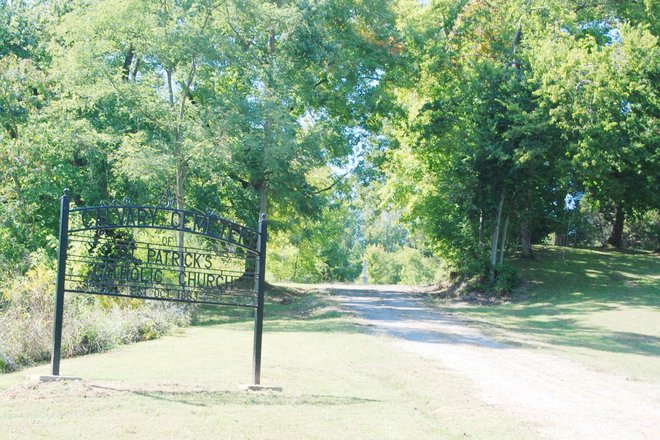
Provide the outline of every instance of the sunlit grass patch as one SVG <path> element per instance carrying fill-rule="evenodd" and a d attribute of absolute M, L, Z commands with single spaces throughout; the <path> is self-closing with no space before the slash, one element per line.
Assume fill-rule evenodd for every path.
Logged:
<path fill-rule="evenodd" d="M 252 323 L 248 316 L 229 322 L 214 322 L 208 309 L 205 324 L 189 327 L 181 334 L 143 343 L 124 346 L 107 353 L 63 360 L 62 373 L 83 376 L 84 382 L 45 384 L 32 388 L 25 385 L 25 374 L 44 374 L 47 365 L 0 377 L 0 432 L 11 432 L 22 438 L 180 438 L 184 439 L 221 438 L 233 439 L 252 438 L 398 439 L 403 438 L 428 439 L 497 438 L 526 439 L 524 426 L 492 406 L 484 406 L 470 382 L 412 354 L 400 350 L 387 338 L 364 334 L 333 310 L 324 294 L 302 293 L 289 304 L 299 312 L 272 309 L 265 322 L 262 384 L 283 386 L 284 392 L 253 393 L 239 390 L 237 385 L 251 381 Z"/>
<path fill-rule="evenodd" d="M 632 253 L 544 246 L 536 248 L 536 259 L 515 262 L 525 282 L 512 296 L 510 300 L 500 304 L 476 304 L 458 303 L 450 306 L 461 317 L 478 325 L 490 335 L 513 342 L 545 347 L 569 353 L 597 368 L 612 370 L 636 378 L 660 378 L 660 258 L 650 253 Z"/>

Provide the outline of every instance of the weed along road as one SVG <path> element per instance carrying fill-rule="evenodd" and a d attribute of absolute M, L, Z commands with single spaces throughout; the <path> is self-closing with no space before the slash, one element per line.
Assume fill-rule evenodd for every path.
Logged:
<path fill-rule="evenodd" d="M 660 432 L 660 384 L 631 380 L 624 376 L 595 370 L 558 354 L 492 340 L 454 317 L 450 312 L 428 307 L 423 299 L 399 289 L 350 287 L 352 288 L 333 288 L 334 297 L 340 302 L 343 309 L 354 314 L 359 323 L 375 334 L 385 335 L 396 347 L 431 361 L 467 380 L 478 390 L 477 394 L 484 404 L 498 408 L 529 427 L 536 438 L 569 439 L 654 439 Z"/>

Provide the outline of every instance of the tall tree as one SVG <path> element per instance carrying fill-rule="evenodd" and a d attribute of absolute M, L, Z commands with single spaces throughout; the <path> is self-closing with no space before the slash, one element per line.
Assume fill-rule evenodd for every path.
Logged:
<path fill-rule="evenodd" d="M 428 5 L 410 2 L 404 4 L 400 26 L 404 34 L 410 67 L 402 77 L 417 79 L 411 83 L 400 83 L 399 95 L 409 114 L 394 134 L 401 140 L 401 148 L 394 154 L 391 183 L 407 207 L 409 218 L 424 228 L 444 253 L 457 266 L 489 267 L 490 278 L 494 279 L 496 263 L 503 258 L 509 229 L 519 228 L 524 252 L 531 254 L 532 229 L 543 212 L 537 201 L 549 198 L 549 191 L 555 184 L 557 168 L 550 165 L 562 150 L 547 114 L 539 105 L 535 92 L 537 86 L 531 79 L 527 57 L 529 42 L 547 28 L 554 29 L 562 14 L 553 2 L 538 13 L 518 1 L 476 2 L 432 2 Z"/>
<path fill-rule="evenodd" d="M 611 213 L 613 222 L 609 243 L 618 248 L 624 247 L 622 234 L 626 216 L 660 206 L 658 195 L 659 155 L 658 118 L 660 114 L 660 104 L 658 100 L 659 56 L 658 40 L 647 30 L 640 26 L 621 25 L 616 28 L 604 27 L 605 38 L 600 40 L 589 35 L 565 34 L 560 38 L 544 41 L 538 46 L 534 63 L 542 85 L 542 94 L 558 126 L 562 128 L 565 138 L 571 145 L 570 153 L 584 187 L 591 193 L 591 198 L 603 212 Z"/>
<path fill-rule="evenodd" d="M 319 207 L 318 190 L 324 188 L 314 184 L 313 173 L 330 163 L 340 167 L 352 150 L 352 127 L 366 125 L 379 89 L 379 76 L 393 55 L 393 19 L 387 0 L 366 2 L 349 0 L 317 2 L 297 1 L 254 1 L 230 3 L 224 8 L 225 20 L 235 43 L 228 55 L 230 74 L 217 83 L 215 93 L 209 95 L 209 103 L 227 117 L 215 120 L 213 127 L 227 134 L 232 158 L 231 178 L 258 195 L 260 215 L 267 214 L 270 205 L 283 213 L 293 207 L 300 212 L 309 214 Z"/>
<path fill-rule="evenodd" d="M 50 248 L 49 229 L 57 224 L 57 216 L 50 218 L 50 199 L 47 195 L 57 177 L 69 175 L 73 168 L 66 163 L 56 168 L 48 158 L 53 159 L 59 152 L 46 149 L 40 142 L 45 137 L 43 132 L 34 128 L 33 121 L 38 120 L 53 95 L 52 82 L 48 80 L 49 61 L 46 49 L 50 38 L 47 29 L 61 15 L 62 9 L 52 2 L 0 1 L 0 179 L 2 183 L 0 189 L 0 269 L 5 269 L 7 265 L 19 261 L 28 253 L 39 247 Z"/>
<path fill-rule="evenodd" d="M 177 208 L 186 206 L 186 185 L 189 174 L 209 161 L 223 162 L 219 139 L 200 120 L 199 113 L 204 110 L 194 100 L 193 91 L 200 85 L 200 78 L 208 71 L 222 70 L 222 46 L 227 35 L 217 24 L 221 1 L 194 2 L 114 1 L 96 2 L 68 13 L 58 28 L 58 44 L 54 50 L 55 70 L 64 88 L 62 101 L 76 109 L 79 117 L 91 122 L 98 131 L 114 136 L 116 144 L 107 154 L 116 178 L 123 180 L 131 186 L 123 191 L 135 196 L 158 183 L 174 191 Z"/>

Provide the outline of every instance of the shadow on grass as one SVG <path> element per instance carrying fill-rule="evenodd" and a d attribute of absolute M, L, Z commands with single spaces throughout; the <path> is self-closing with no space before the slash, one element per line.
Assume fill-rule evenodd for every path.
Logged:
<path fill-rule="evenodd" d="M 280 392 L 260 392 L 242 391 L 238 392 L 221 390 L 217 391 L 202 390 L 190 391 L 178 390 L 174 391 L 129 389 L 117 388 L 109 386 L 91 385 L 92 388 L 119 393 L 130 394 L 155 400 L 200 407 L 209 407 L 221 405 L 250 405 L 275 406 L 279 405 L 294 406 L 328 406 L 379 403 L 380 400 L 370 399 L 348 396 L 311 395 L 290 395 Z"/>
<path fill-rule="evenodd" d="M 317 317 L 305 320 L 286 319 L 268 320 L 264 325 L 265 331 L 274 332 L 307 332 L 328 333 L 332 332 L 357 333 L 361 333 L 361 327 L 345 318 L 335 318 L 330 315 L 330 317 Z"/>
<path fill-rule="evenodd" d="M 347 316 L 336 308 L 323 293 L 316 291 L 305 292 L 290 290 L 278 286 L 266 291 L 266 302 L 264 314 L 264 326 L 266 331 L 291 332 L 357 332 L 357 327 L 343 318 Z M 192 326 L 236 325 L 250 327 L 254 324 L 253 309 L 224 307 L 220 306 L 205 305 L 198 308 L 193 320 Z"/>
<path fill-rule="evenodd" d="M 233 324 L 245 322 L 253 322 L 253 309 L 228 307 L 207 305 L 198 306 L 198 307 L 193 317 L 192 325 L 202 327 L 229 324 Z"/>
<path fill-rule="evenodd" d="M 660 355 L 660 337 L 653 335 L 614 331 L 599 325 L 589 325 L 580 318 L 604 312 L 615 312 L 629 307 L 654 312 L 660 311 L 660 259 L 648 253 L 624 253 L 612 251 L 592 250 L 551 247 L 536 248 L 536 259 L 519 261 L 517 265 L 523 278 L 528 281 L 525 288 L 513 295 L 511 303 L 496 305 L 470 306 L 456 306 L 451 308 L 469 322 L 484 329 L 517 333 L 548 344 L 570 347 L 584 347 L 602 351 L 656 356 Z"/>
<path fill-rule="evenodd" d="M 600 327 L 591 327 L 582 325 L 576 320 L 568 318 L 560 318 L 548 320 L 528 320 L 518 324 L 497 324 L 491 321 L 485 324 L 481 323 L 486 329 L 497 329 L 524 335 L 534 341 L 538 341 L 557 346 L 574 347 L 582 347 L 600 351 L 618 353 L 635 354 L 647 356 L 660 356 L 660 337 L 630 332 L 609 331 Z"/>
<path fill-rule="evenodd" d="M 516 264 L 524 280 L 528 280 L 532 289 L 514 299 L 527 299 L 534 302 L 555 301 L 560 300 L 563 305 L 594 301 L 606 307 L 606 303 L 619 303 L 623 302 L 627 305 L 660 307 L 660 258 L 649 253 L 626 253 L 611 251 L 549 247 L 542 247 L 536 250 L 536 258 L 532 260 L 522 260 Z"/>

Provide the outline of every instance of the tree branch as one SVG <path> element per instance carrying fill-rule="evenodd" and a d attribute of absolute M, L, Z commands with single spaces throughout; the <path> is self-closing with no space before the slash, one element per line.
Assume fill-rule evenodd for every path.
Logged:
<path fill-rule="evenodd" d="M 250 182 L 240 177 L 236 174 L 234 172 L 230 172 L 226 174 L 228 177 L 237 182 L 240 183 L 243 188 L 246 189 L 253 186 Z"/>
<path fill-rule="evenodd" d="M 229 26 L 236 36 L 239 41 L 240 44 L 243 48 L 245 50 L 249 49 L 253 42 L 249 42 L 243 38 L 239 31 L 233 24 L 230 18 L 229 17 L 229 9 L 227 5 L 226 10 L 227 18 L 227 22 Z"/>
<path fill-rule="evenodd" d="M 349 172 L 346 172 L 346 173 L 338 177 L 328 186 L 324 188 L 314 191 L 305 191 L 306 196 L 307 195 L 316 195 L 330 190 L 333 188 L 345 178 L 349 175 Z"/>
<path fill-rule="evenodd" d="M 314 84 L 313 88 L 316 88 L 323 84 L 328 82 L 327 78 L 324 78 L 319 80 Z"/>

